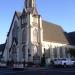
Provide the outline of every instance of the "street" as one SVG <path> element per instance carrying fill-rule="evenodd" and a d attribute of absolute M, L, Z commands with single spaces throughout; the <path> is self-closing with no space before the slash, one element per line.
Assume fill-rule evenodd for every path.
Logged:
<path fill-rule="evenodd" d="M 22 71 L 18 70 L 20 71 L 16 70 L 4 69 L 0 69 L 0 75 L 75 75 L 75 70 L 73 69 L 42 69 L 36 68 L 38 69 L 34 68 L 28 68 L 30 69 L 26 69 Z"/>

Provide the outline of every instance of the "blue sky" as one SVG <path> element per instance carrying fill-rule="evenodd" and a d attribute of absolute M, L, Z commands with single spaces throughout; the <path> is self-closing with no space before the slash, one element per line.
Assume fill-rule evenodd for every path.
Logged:
<path fill-rule="evenodd" d="M 39 15 L 40 13 L 43 19 L 48 21 L 51 22 L 52 22 L 61 26 L 62 26 L 65 31 L 70 32 L 75 31 L 75 0 L 36 0 L 37 9 L 39 13 Z M 24 6 L 24 0 L 1 0 L 0 3 L 0 44 L 5 42 L 8 30 L 9 30 L 11 23 L 15 10 L 19 11 L 23 11 L 22 10 Z"/>

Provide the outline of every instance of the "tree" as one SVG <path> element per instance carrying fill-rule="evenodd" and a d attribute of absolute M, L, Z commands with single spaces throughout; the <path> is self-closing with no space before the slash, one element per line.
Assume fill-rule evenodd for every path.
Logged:
<path fill-rule="evenodd" d="M 41 66 L 45 66 L 46 62 L 45 64 L 45 54 L 43 54 L 43 57 L 41 59 Z"/>
<path fill-rule="evenodd" d="M 70 49 L 69 52 L 74 58 L 75 56 L 75 49 Z"/>

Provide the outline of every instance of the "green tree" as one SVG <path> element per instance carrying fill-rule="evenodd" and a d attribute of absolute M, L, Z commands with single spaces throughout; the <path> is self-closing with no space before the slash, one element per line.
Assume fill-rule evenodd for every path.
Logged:
<path fill-rule="evenodd" d="M 46 62 L 45 64 L 45 54 L 43 54 L 43 57 L 41 59 L 41 66 L 45 66 Z"/>

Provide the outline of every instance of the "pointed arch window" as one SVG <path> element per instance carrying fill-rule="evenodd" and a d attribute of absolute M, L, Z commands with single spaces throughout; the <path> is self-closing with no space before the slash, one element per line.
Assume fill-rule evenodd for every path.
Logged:
<path fill-rule="evenodd" d="M 25 43 L 27 39 L 27 32 L 26 27 L 22 32 L 22 43 Z"/>
<path fill-rule="evenodd" d="M 37 46 L 34 46 L 34 55 L 36 55 L 38 51 L 37 50 Z"/>
<path fill-rule="evenodd" d="M 15 20 L 14 25 L 12 32 L 12 40 L 14 38 L 18 41 L 19 29 L 17 21 L 16 22 Z"/>
<path fill-rule="evenodd" d="M 25 44 L 22 48 L 23 59 L 24 58 L 25 60 Z"/>
<path fill-rule="evenodd" d="M 27 23 L 27 16 L 23 15 L 26 17 L 22 17 L 22 24 L 28 24 Z M 24 25 L 24 26 L 25 26 L 26 25 Z"/>
<path fill-rule="evenodd" d="M 35 28 L 33 32 L 33 38 L 34 42 L 37 42 L 38 40 L 38 29 Z"/>
<path fill-rule="evenodd" d="M 61 46 L 60 49 L 60 58 L 63 58 L 63 50 Z"/>
<path fill-rule="evenodd" d="M 65 55 L 67 59 L 68 57 L 68 50 L 66 46 L 65 48 Z"/>
<path fill-rule="evenodd" d="M 27 12 L 26 14 L 25 10 L 24 8 L 22 13 L 21 20 L 21 24 L 25 26 L 27 23 Z"/>
<path fill-rule="evenodd" d="M 56 46 L 53 50 L 54 54 L 54 58 L 57 58 L 57 48 Z"/>
<path fill-rule="evenodd" d="M 12 59 L 15 63 L 17 59 L 16 60 L 17 56 L 17 52 L 16 45 L 13 45 L 12 48 Z"/>

